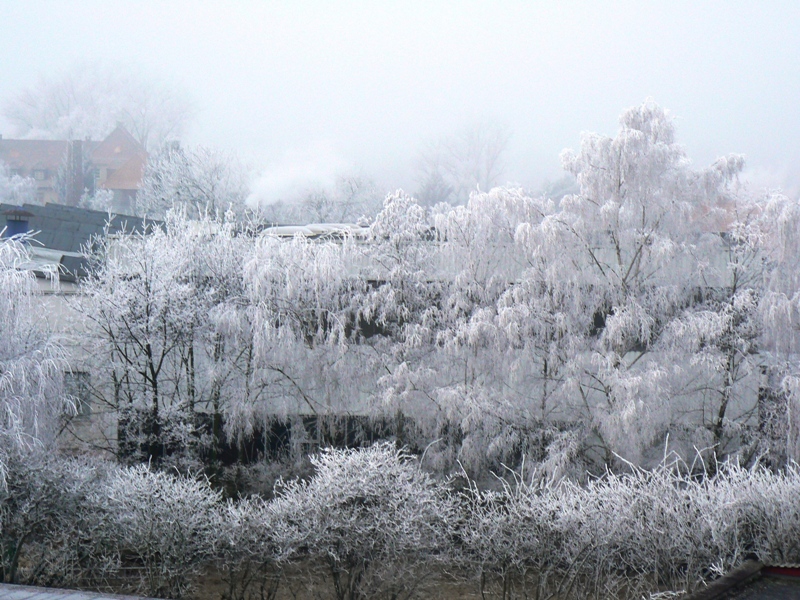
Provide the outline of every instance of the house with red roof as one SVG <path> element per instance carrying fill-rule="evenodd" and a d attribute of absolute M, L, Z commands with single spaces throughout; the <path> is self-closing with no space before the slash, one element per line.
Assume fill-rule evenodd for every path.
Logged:
<path fill-rule="evenodd" d="M 24 140 L 0 138 L 0 162 L 5 163 L 11 174 L 31 178 L 35 181 L 37 204 L 56 203 L 76 206 L 85 193 L 92 194 L 98 190 L 110 190 L 114 195 L 114 208 L 125 212 L 131 209 L 136 193 L 141 186 L 143 174 L 147 161 L 147 154 L 144 148 L 120 123 L 103 141 L 81 140 Z"/>

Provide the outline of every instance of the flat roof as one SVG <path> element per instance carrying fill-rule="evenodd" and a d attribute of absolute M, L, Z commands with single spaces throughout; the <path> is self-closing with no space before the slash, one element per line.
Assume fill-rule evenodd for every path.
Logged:
<path fill-rule="evenodd" d="M 38 587 L 7 584 L 0 584 L 0 600 L 158 600 L 156 599 L 148 599 L 141 597 L 98 593 L 74 590 Z"/>

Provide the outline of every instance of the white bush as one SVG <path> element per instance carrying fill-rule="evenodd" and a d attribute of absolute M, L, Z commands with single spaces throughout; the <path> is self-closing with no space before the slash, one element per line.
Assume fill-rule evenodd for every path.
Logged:
<path fill-rule="evenodd" d="M 269 600 L 275 597 L 282 575 L 283 566 L 298 556 L 300 539 L 293 524 L 288 521 L 279 505 L 255 497 L 228 502 L 222 511 L 217 552 L 218 562 L 227 585 L 224 600 L 247 600 L 251 598 Z"/>
<path fill-rule="evenodd" d="M 94 503 L 100 507 L 107 516 L 105 527 L 106 538 L 125 560 L 133 560 L 141 566 L 140 589 L 153 597 L 180 597 L 190 588 L 190 577 L 212 558 L 218 533 L 220 493 L 211 489 L 207 480 L 200 480 L 153 471 L 147 466 L 117 469 L 93 498 Z"/>
<path fill-rule="evenodd" d="M 528 484 L 519 477 L 514 484 L 505 484 L 500 491 L 482 491 L 473 486 L 465 496 L 469 503 L 460 535 L 464 543 L 464 561 L 480 579 L 483 592 L 498 590 L 502 598 L 551 593 L 570 598 L 603 597 L 639 598 L 650 593 L 688 590 L 739 565 L 746 558 L 755 557 L 764 562 L 783 563 L 800 561 L 800 511 L 796 499 L 800 490 L 800 473 L 795 467 L 779 475 L 762 468 L 745 469 L 734 463 L 721 464 L 715 474 L 692 475 L 683 464 L 672 461 L 650 471 L 635 469 L 623 475 L 610 473 L 583 486 L 571 482 L 535 481 Z"/>
<path fill-rule="evenodd" d="M 0 580 L 8 582 L 69 587 L 101 584 L 108 576 L 116 571 L 116 565 L 104 548 L 100 531 L 104 515 L 90 502 L 107 473 L 107 465 L 88 461 L 58 458 L 41 451 L 26 451 L 13 454 L 8 464 L 7 486 L 0 494 Z"/>
<path fill-rule="evenodd" d="M 425 561 L 427 572 L 431 569 L 431 558 L 442 554 L 448 547 L 448 534 L 456 516 L 454 504 L 444 485 L 431 479 L 408 454 L 389 443 L 381 443 L 367 449 L 349 450 L 326 450 L 311 459 L 316 471 L 308 482 L 293 481 L 276 488 L 276 498 L 271 502 L 275 515 L 289 530 L 283 535 L 294 536 L 296 547 L 311 557 L 323 560 L 329 567 L 335 595 L 338 600 L 362 598 L 397 593 L 398 589 L 411 589 L 419 580 L 407 572 Z"/>

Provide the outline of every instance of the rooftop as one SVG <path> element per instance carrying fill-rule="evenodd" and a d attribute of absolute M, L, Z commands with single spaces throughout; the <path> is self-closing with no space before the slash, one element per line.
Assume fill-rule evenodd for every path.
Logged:
<path fill-rule="evenodd" d="M 32 232 L 33 239 L 39 243 L 32 243 L 30 248 L 31 261 L 29 267 L 36 272 L 55 267 L 60 268 L 62 280 L 73 281 L 85 274 L 85 260 L 83 256 L 83 250 L 95 237 L 103 235 L 106 231 L 110 234 L 141 232 L 147 223 L 155 223 L 135 216 L 110 214 L 106 212 L 49 203 L 44 206 L 26 204 L 22 206 L 0 204 L 0 231 L 9 224 L 8 217 L 21 216 L 27 221 L 27 231 Z"/>
<path fill-rule="evenodd" d="M 68 141 L 42 140 L 30 140 L 0 139 L 0 161 L 7 164 L 11 169 L 21 169 L 27 172 L 37 169 L 57 170 L 61 165 L 67 152 Z"/>
<path fill-rule="evenodd" d="M 800 567 L 796 565 L 766 565 L 756 561 L 747 561 L 743 565 L 710 584 L 706 588 L 684 598 L 687 600 L 795 600 L 800 598 Z"/>
<path fill-rule="evenodd" d="M 115 595 L 113 594 L 103 594 L 73 590 L 46 588 L 6 584 L 0 584 L 0 600 L 148 600 L 140 597 Z"/>

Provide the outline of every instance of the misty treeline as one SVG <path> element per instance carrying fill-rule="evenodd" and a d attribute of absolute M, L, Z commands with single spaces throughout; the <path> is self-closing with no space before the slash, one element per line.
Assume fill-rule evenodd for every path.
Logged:
<path fill-rule="evenodd" d="M 122 125 L 149 154 L 141 191 L 132 205 L 119 206 L 110 190 L 95 189 L 93 169 L 89 162 L 84 165 L 85 192 L 79 206 L 102 211 L 121 211 L 160 220 L 169 208 L 186 204 L 187 213 L 197 215 L 198 208 L 214 213 L 232 208 L 238 215 L 273 223 L 353 222 L 364 216 L 373 217 L 380 210 L 384 193 L 378 184 L 368 176 L 353 170 L 340 172 L 333 181 L 283 191 L 284 196 L 260 203 L 258 187 L 259 169 L 234 153 L 207 146 L 180 143 L 194 120 L 196 110 L 188 95 L 177 86 L 113 61 L 83 61 L 57 75 L 43 78 L 3 100 L 0 110 L 12 127 L 12 134 L 23 139 L 82 140 L 103 140 L 117 125 Z M 500 183 L 505 170 L 510 131 L 504 126 L 485 118 L 437 139 L 421 143 L 414 167 L 418 203 L 430 207 L 439 203 L 464 204 L 475 189 L 487 191 Z M 11 172 L 6 165 L 0 163 L 0 201 L 16 204 L 39 204 L 36 180 Z M 68 179 L 71 166 L 66 155 L 55 180 L 61 202 L 67 202 Z"/>
<path fill-rule="evenodd" d="M 111 61 L 83 61 L 60 73 L 47 77 L 41 76 L 36 83 L 5 99 L 2 105 L 3 115 L 23 139 L 47 139 L 66 140 L 103 139 L 119 124 L 123 125 L 143 147 L 153 152 L 169 141 L 180 139 L 193 119 L 195 109 L 187 94 L 173 84 L 169 84 L 119 63 Z"/>
<path fill-rule="evenodd" d="M 70 303 L 77 316 L 72 328 L 87 354 L 72 366 L 90 372 L 92 419 L 113 418 L 107 449 L 124 464 L 65 460 L 49 453 L 59 432 L 82 420 L 60 380 L 66 365 L 63 349 L 36 317 L 37 297 L 23 240 L 2 240 L 2 358 L 3 574 L 5 579 L 100 587 L 120 585 L 155 595 L 180 596 L 195 570 L 215 564 L 227 578 L 229 598 L 269 598 L 293 568 L 311 568 L 335 598 L 423 596 L 424 575 L 455 573 L 498 597 L 610 597 L 689 588 L 754 554 L 763 560 L 796 561 L 797 416 L 798 202 L 777 193 L 753 194 L 738 181 L 743 159 L 729 155 L 703 170 L 692 170 L 667 112 L 647 102 L 624 113 L 615 138 L 586 134 L 578 151 L 561 157 L 581 190 L 558 201 L 503 187 L 472 195 L 466 205 L 424 207 L 402 192 L 390 195 L 370 223 L 318 236 L 279 237 L 234 211 L 183 202 L 145 232 L 97 239 L 88 252 L 91 271 Z M 222 469 L 226 451 L 256 447 L 245 463 Z"/>
<path fill-rule="evenodd" d="M 82 140 L 103 140 L 117 125 L 122 125 L 148 153 L 143 188 L 132 205 L 118 206 L 110 190 L 94 189 L 92 165 L 84 164 L 86 188 L 79 206 L 102 211 L 123 211 L 160 220 L 169 208 L 186 204 L 187 213 L 197 215 L 198 208 L 214 212 L 232 207 L 240 216 L 247 212 L 246 202 L 259 170 L 233 153 L 203 145 L 187 145 L 180 142 L 194 120 L 196 109 L 186 93 L 176 86 L 112 61 L 83 61 L 61 73 L 47 77 L 3 100 L 0 110 L 13 129 L 12 134 L 23 139 Z M 474 189 L 488 190 L 498 184 L 505 168 L 505 155 L 510 134 L 502 125 L 482 120 L 451 135 L 424 144 L 414 166 L 419 186 L 416 196 L 422 205 L 432 206 L 440 202 L 464 203 Z M 249 217 L 274 223 L 351 222 L 364 215 L 374 216 L 380 210 L 383 193 L 371 178 L 356 172 L 342 172 L 331 182 L 284 192 L 284 196 L 262 204 L 254 197 Z M 16 204 L 38 204 L 36 180 L 13 173 L 0 162 L 0 201 Z M 61 201 L 66 203 L 70 165 L 67 155 L 55 179 Z"/>
<path fill-rule="evenodd" d="M 778 474 L 761 467 L 748 470 L 728 461 L 703 478 L 692 475 L 692 467 L 668 456 L 657 468 L 591 479 L 584 485 L 520 472 L 491 492 L 465 477 L 441 482 L 427 474 L 418 460 L 389 442 L 362 449 L 326 450 L 312 457 L 313 473 L 303 481 L 278 482 L 273 497 L 226 500 L 205 480 L 155 470 L 147 466 L 121 467 L 108 462 L 58 458 L 43 452 L 8 455 L 6 485 L 2 492 L 1 572 L 4 581 L 133 592 L 168 598 L 195 597 L 201 573 L 218 573 L 220 598 L 231 600 L 306 597 L 337 599 L 447 597 L 449 587 L 489 598 L 673 598 L 734 567 L 747 555 L 768 562 L 798 561 L 800 471 L 794 466 Z"/>

